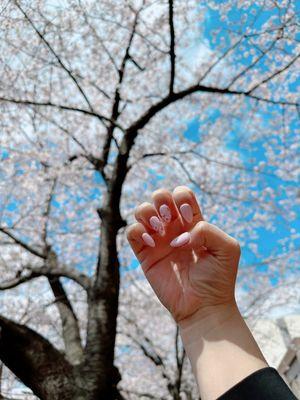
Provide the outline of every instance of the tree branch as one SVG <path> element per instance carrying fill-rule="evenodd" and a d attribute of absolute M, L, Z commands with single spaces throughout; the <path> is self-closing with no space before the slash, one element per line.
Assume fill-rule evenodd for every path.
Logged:
<path fill-rule="evenodd" d="M 170 79 L 169 90 L 169 94 L 171 94 L 174 92 L 175 72 L 176 63 L 175 44 L 175 39 L 174 18 L 174 9 L 173 0 L 169 0 L 169 18 L 170 38 L 170 48 L 169 52 L 170 58 Z"/>
<path fill-rule="evenodd" d="M 247 306 L 243 313 L 243 317 L 246 318 L 250 318 L 254 306 L 261 301 L 268 298 L 270 294 L 274 293 L 274 287 L 272 286 L 271 288 L 265 289 L 261 292 L 256 295 Z M 289 288 L 287 287 L 295 288 L 295 287 L 299 282 L 298 278 L 295 280 L 289 281 L 285 283 L 280 285 L 281 289 L 283 287 Z"/>
<path fill-rule="evenodd" d="M 241 36 L 236 42 L 223 53 L 211 64 L 200 78 L 198 83 L 200 84 L 208 75 L 212 70 L 213 68 L 219 64 L 222 60 L 226 58 L 226 56 L 240 44 L 245 37 L 246 36 Z"/>
<path fill-rule="evenodd" d="M 67 295 L 62 283 L 58 277 L 52 277 L 48 276 L 48 281 L 55 299 L 55 303 L 59 311 L 62 327 L 62 335 L 65 347 L 66 358 L 73 365 L 80 364 L 83 360 L 83 350 L 81 342 L 79 326 L 77 317 Z M 43 215 L 45 219 L 45 223 L 43 227 L 42 237 L 44 242 L 45 250 L 47 257 L 45 264 L 52 270 L 59 268 L 57 256 L 48 242 L 48 224 L 51 213 L 53 195 L 54 195 L 57 182 L 57 178 L 55 176 L 51 185 L 45 209 Z"/>
<path fill-rule="evenodd" d="M 69 300 L 66 292 L 63 286 L 58 277 L 48 278 L 49 283 L 56 300 L 55 303 L 59 311 L 61 319 L 62 327 L 62 334 L 65 346 L 65 352 L 67 360 L 73 365 L 80 364 L 83 359 L 83 350 L 81 342 L 78 320 L 73 308 Z"/>
<path fill-rule="evenodd" d="M 251 63 L 245 68 L 243 69 L 235 76 L 233 78 L 229 83 L 227 86 L 228 89 L 233 86 L 234 83 L 242 77 L 259 62 L 275 45 L 276 43 L 279 39 L 279 37 L 276 37 L 267 48 L 268 49 L 263 50 L 259 50 L 261 51 L 261 54 Z"/>
<path fill-rule="evenodd" d="M 28 273 L 23 275 L 19 272 L 15 278 L 0 283 L 0 290 L 5 290 L 9 289 L 14 288 L 26 282 L 28 282 L 36 278 L 43 277 L 51 278 L 56 277 L 64 277 L 74 281 L 81 286 L 87 291 L 89 290 L 90 286 L 90 278 L 84 274 L 79 272 L 76 270 L 61 266 L 55 268 L 47 266 L 43 266 L 38 268 L 32 268 L 27 266 L 23 269 L 28 271 Z"/>
<path fill-rule="evenodd" d="M 49 50 L 50 52 L 55 58 L 64 71 L 65 71 L 74 83 L 77 88 L 86 102 L 90 110 L 93 112 L 93 108 L 86 94 L 79 83 L 77 79 L 72 73 L 70 69 L 66 66 L 59 56 L 45 37 L 39 30 L 32 21 L 30 17 L 28 15 L 23 9 L 20 5 L 18 1 L 14 1 L 17 7 L 21 12 L 32 27 L 33 29 L 43 42 Z"/>
<path fill-rule="evenodd" d="M 111 143 L 113 136 L 114 130 L 116 126 L 115 122 L 118 118 L 120 114 L 119 108 L 120 100 L 121 100 L 120 93 L 121 87 L 123 80 L 125 72 L 127 61 L 131 59 L 130 55 L 130 51 L 133 40 L 135 34 L 138 21 L 139 14 L 141 9 L 136 13 L 134 20 L 131 33 L 129 39 L 128 44 L 126 48 L 124 56 L 122 60 L 120 68 L 118 68 L 118 73 L 119 77 L 118 82 L 116 86 L 111 114 L 110 118 L 111 122 L 107 129 L 107 132 L 104 144 L 103 146 L 101 159 L 102 161 L 101 170 L 104 174 L 104 169 L 107 164 Z"/>
<path fill-rule="evenodd" d="M 136 330 L 138 337 L 142 339 L 140 341 L 134 337 L 134 336 L 129 333 L 125 332 L 121 332 L 122 334 L 126 336 L 134 342 L 139 347 L 140 347 L 146 357 L 150 359 L 156 366 L 161 366 L 163 369 L 163 376 L 169 381 L 171 381 L 170 377 L 166 374 L 166 367 L 164 362 L 160 355 L 157 352 L 154 345 L 149 337 L 147 337 L 138 325 L 134 320 L 124 315 L 121 316 L 126 320 L 128 324 L 133 326 Z M 145 344 L 142 343 L 142 340 L 144 340 Z"/>
<path fill-rule="evenodd" d="M 46 259 L 46 255 L 44 253 L 37 250 L 33 248 L 22 240 L 18 238 L 13 234 L 6 228 L 4 227 L 0 227 L 0 232 L 1 232 L 6 235 L 12 239 L 14 243 L 20 245 L 21 247 L 29 252 L 34 255 L 42 259 Z"/>
<path fill-rule="evenodd" d="M 298 103 L 291 102 L 277 101 L 256 96 L 248 92 L 230 90 L 226 88 L 218 88 L 196 84 L 186 89 L 169 95 L 152 106 L 137 120 L 127 129 L 121 142 L 119 151 L 113 168 L 112 179 L 110 186 L 110 204 L 120 205 L 119 203 L 121 196 L 122 187 L 129 169 L 128 163 L 129 155 L 139 131 L 159 112 L 171 104 L 192 94 L 202 92 L 218 94 L 236 95 L 240 95 L 266 102 L 276 104 L 287 104 L 297 106 Z M 118 208 L 115 212 L 121 214 Z"/>
<path fill-rule="evenodd" d="M 288 69 L 291 65 L 295 63 L 296 61 L 300 56 L 300 54 L 297 54 L 290 62 L 281 69 L 280 69 L 276 71 L 272 74 L 258 83 L 253 86 L 245 95 L 249 95 L 249 96 L 254 98 L 253 94 L 252 96 L 251 94 L 258 88 L 262 85 L 273 79 L 275 77 L 279 75 Z M 294 105 L 299 105 L 299 103 L 295 103 Z"/>
<path fill-rule="evenodd" d="M 0 315 L 0 326 L 1 330 L 0 341 L 0 358 L 9 369 L 27 386 L 40 398 L 47 398 L 51 397 L 51 390 L 53 390 L 53 398 L 58 398 L 59 393 L 62 395 L 70 391 L 70 386 L 72 389 L 72 384 L 67 388 L 66 381 L 73 382 L 72 371 L 72 367 L 58 350 L 52 346 L 50 342 L 33 330 L 23 325 L 18 324 Z M 72 392 L 68 394 L 72 399 L 73 391 L 71 388 Z"/>
<path fill-rule="evenodd" d="M 49 219 L 51 211 L 51 206 L 53 198 L 57 183 L 57 177 L 54 177 L 54 178 L 51 185 L 48 197 L 46 204 L 46 207 L 43 213 L 44 221 L 45 221 L 43 225 L 42 232 L 42 239 L 44 243 L 45 248 L 44 249 L 44 253 L 47 258 L 49 250 L 48 237 L 48 227 Z"/>
<path fill-rule="evenodd" d="M 88 16 L 84 8 L 84 6 L 83 8 L 80 2 L 79 5 L 81 7 L 81 11 L 84 18 L 85 22 L 91 30 L 94 35 L 97 39 L 111 62 L 115 70 L 118 72 L 118 68 L 117 64 L 107 47 L 102 39 L 98 34 L 96 30 L 92 24 L 90 22 L 88 18 Z"/>
<path fill-rule="evenodd" d="M 130 166 L 130 168 L 137 163 L 142 160 L 146 158 L 157 157 L 171 157 L 175 155 L 180 155 L 193 154 L 197 157 L 207 161 L 207 163 L 212 163 L 224 166 L 230 168 L 238 170 L 245 171 L 256 174 L 259 174 L 271 177 L 276 179 L 280 179 L 274 174 L 266 172 L 256 169 L 246 167 L 242 165 L 233 164 L 228 162 L 211 158 L 203 154 L 199 153 L 192 148 L 186 150 L 175 152 L 170 153 L 166 152 L 145 153 L 134 162 Z"/>
<path fill-rule="evenodd" d="M 77 112 L 87 115 L 95 117 L 100 120 L 106 122 L 110 123 L 112 122 L 109 118 L 105 117 L 105 116 L 93 111 L 91 111 L 77 107 L 67 106 L 50 102 L 51 101 L 43 102 L 35 101 L 31 100 L 17 99 L 2 97 L 0 97 L 0 101 L 10 103 L 21 105 L 25 105 L 43 107 L 52 107 L 61 110 Z M 120 130 L 124 131 L 123 127 L 118 124 L 114 123 Z"/>
<path fill-rule="evenodd" d="M 165 108 L 169 105 L 188 96 L 196 93 L 203 92 L 215 94 L 234 95 L 240 95 L 256 99 L 261 101 L 268 102 L 276 104 L 282 104 L 291 105 L 295 106 L 300 105 L 300 103 L 289 102 L 275 101 L 271 99 L 264 98 L 253 95 L 249 92 L 230 90 L 227 88 L 218 88 L 209 86 L 205 86 L 200 84 L 195 84 L 186 89 L 172 94 L 167 96 L 166 97 L 150 107 L 145 113 L 126 130 L 127 134 L 125 138 L 133 133 L 143 128 L 149 121 L 152 117 Z M 121 146 L 123 154 L 126 149 L 126 138 Z"/>
<path fill-rule="evenodd" d="M 175 381 L 174 386 L 174 388 L 176 388 L 177 395 L 180 396 L 181 387 L 182 383 L 182 378 L 183 366 L 186 354 L 184 348 L 182 348 L 182 351 L 180 355 L 179 348 L 179 343 L 178 343 L 180 339 L 178 326 L 176 326 L 175 343 L 175 353 L 177 370 L 175 371 L 177 372 Z"/>
<path fill-rule="evenodd" d="M 200 190 L 210 196 L 217 196 L 231 200 L 241 202 L 252 202 L 261 204 L 261 208 L 265 207 L 265 202 L 258 198 L 250 198 L 236 197 L 229 194 L 227 194 L 215 191 L 204 189 L 202 186 Z M 179 158 L 175 156 L 171 156 L 171 158 L 177 162 L 186 175 L 189 181 L 196 187 L 198 187 L 202 185 L 194 179 L 189 171 L 184 164 Z M 278 212 L 279 211 L 274 208 L 274 213 L 278 215 L 282 214 Z"/>

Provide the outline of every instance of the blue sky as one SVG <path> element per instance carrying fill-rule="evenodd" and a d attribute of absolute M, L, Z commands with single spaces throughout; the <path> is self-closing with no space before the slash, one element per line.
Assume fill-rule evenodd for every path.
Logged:
<path fill-rule="evenodd" d="M 289 227 L 282 217 L 276 217 L 275 230 L 271 232 L 263 228 L 257 228 L 258 236 L 257 243 L 261 254 L 264 258 L 271 255 L 280 256 L 280 246 L 278 246 L 278 240 L 290 235 L 290 230 L 293 229 L 300 233 L 299 206 L 294 206 L 299 218 L 289 223 Z M 258 141 L 249 148 L 244 148 L 239 146 L 240 140 L 244 133 L 242 124 L 237 120 L 235 124 L 227 136 L 226 146 L 238 151 L 245 167 L 249 166 L 250 158 L 252 164 L 254 159 L 257 164 L 261 161 L 266 161 L 266 156 L 262 143 Z M 218 10 L 210 10 L 206 15 L 204 27 L 202 27 L 203 38 L 208 41 L 211 48 L 213 49 L 220 44 L 220 38 L 225 37 L 227 45 L 229 42 L 229 38 L 226 32 L 227 24 L 222 21 Z M 271 11 L 260 11 L 256 5 L 252 5 L 247 11 L 248 17 L 256 31 L 261 30 L 263 24 L 272 16 L 276 15 L 275 24 L 280 25 L 279 14 L 273 10 Z M 276 189 L 280 185 L 296 185 L 295 182 L 287 182 L 279 178 L 273 178 L 270 176 L 264 176 L 264 183 Z M 230 20 L 235 24 L 230 28 L 238 31 L 241 19 L 245 12 L 242 12 L 236 8 L 232 8 L 230 14 Z M 260 261 L 255 256 L 249 249 L 243 248 L 243 264 L 247 265 L 256 263 Z M 199 131 L 197 121 L 193 121 L 189 126 L 186 136 L 195 141 L 199 136 Z M 292 92 L 299 93 L 300 78 L 288 87 Z M 216 42 L 214 43 L 209 32 L 216 28 L 221 28 L 220 33 L 216 38 Z M 292 134 L 292 139 L 296 137 L 296 132 L 299 127 L 295 121 L 290 127 Z M 266 126 L 269 124 L 270 114 L 266 111 L 263 115 L 263 121 Z M 273 111 L 277 109 L 279 116 L 281 113 L 281 107 L 276 105 L 270 105 Z M 258 65 L 262 72 L 266 71 L 266 67 L 263 60 Z M 240 61 L 248 66 L 249 60 L 245 58 Z M 263 191 L 263 183 L 259 181 L 258 189 Z M 258 265 L 257 269 L 262 271 L 267 267 Z M 266 166 L 266 172 L 273 172 L 271 167 Z M 278 282 L 275 276 L 272 281 L 273 285 Z M 300 11 L 300 2 L 296 3 L 298 11 Z M 299 264 L 296 268 L 300 277 Z M 255 15 L 251 16 L 251 10 Z M 300 247 L 300 241 L 296 244 Z M 295 265 L 293 269 L 295 272 Z M 278 201 L 283 197 L 281 196 Z"/>

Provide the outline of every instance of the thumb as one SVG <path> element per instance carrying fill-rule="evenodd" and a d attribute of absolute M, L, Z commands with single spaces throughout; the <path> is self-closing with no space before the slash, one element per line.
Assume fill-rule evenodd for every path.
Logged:
<path fill-rule="evenodd" d="M 225 255 L 229 255 L 233 257 L 239 259 L 240 253 L 240 246 L 237 240 L 227 234 L 216 226 L 209 223 L 205 221 L 199 221 L 194 227 L 191 232 L 191 239 L 190 244 L 195 248 L 205 247 L 211 254 L 216 256 Z"/>

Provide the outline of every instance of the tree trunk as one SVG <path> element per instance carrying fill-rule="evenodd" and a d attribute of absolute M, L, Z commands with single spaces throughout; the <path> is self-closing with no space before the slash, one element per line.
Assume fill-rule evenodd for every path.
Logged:
<path fill-rule="evenodd" d="M 98 269 L 95 283 L 89 294 L 88 301 L 89 308 L 88 313 L 87 343 L 85 351 L 85 357 L 83 369 L 86 389 L 88 393 L 84 400 L 96 400 L 100 399 L 113 400 L 117 398 L 117 391 L 116 386 L 121 378 L 118 370 L 114 365 L 114 355 L 116 332 L 116 324 L 118 312 L 119 279 L 119 262 L 117 250 L 117 234 L 120 227 L 120 222 L 115 217 L 112 207 L 107 206 L 102 213 L 100 258 L 98 264 Z"/>

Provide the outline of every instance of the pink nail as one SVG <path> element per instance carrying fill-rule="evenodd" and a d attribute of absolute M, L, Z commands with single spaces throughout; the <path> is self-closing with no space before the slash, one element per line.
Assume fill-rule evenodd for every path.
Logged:
<path fill-rule="evenodd" d="M 184 219 L 189 223 L 191 223 L 193 220 L 193 212 L 192 208 L 189 204 L 185 203 L 180 206 L 180 211 Z"/>
<path fill-rule="evenodd" d="M 190 242 L 191 236 L 189 232 L 185 232 L 183 233 L 171 241 L 170 246 L 173 247 L 179 247 L 184 245 Z"/>
<path fill-rule="evenodd" d="M 152 216 L 149 221 L 150 223 L 150 224 L 155 231 L 159 232 L 159 233 L 162 237 L 164 234 L 164 228 L 162 223 L 157 216 Z"/>
<path fill-rule="evenodd" d="M 166 223 L 169 223 L 171 220 L 171 212 L 169 207 L 165 204 L 164 204 L 160 206 L 159 211 L 162 218 Z"/>
<path fill-rule="evenodd" d="M 152 237 L 147 233 L 143 233 L 142 236 L 143 241 L 149 246 L 151 247 L 155 247 L 155 243 Z"/>

